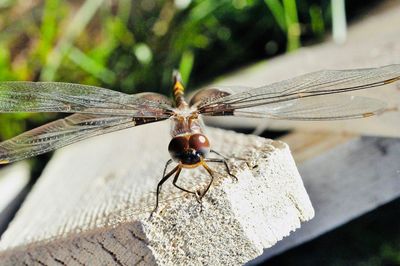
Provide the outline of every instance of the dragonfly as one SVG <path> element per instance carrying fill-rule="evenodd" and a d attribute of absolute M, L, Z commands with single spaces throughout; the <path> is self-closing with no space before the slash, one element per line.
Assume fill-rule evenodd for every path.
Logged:
<path fill-rule="evenodd" d="M 311 120 L 331 120 L 361 118 L 379 114 L 388 109 L 386 103 L 377 99 L 350 95 L 344 93 L 385 85 L 400 80 L 400 63 L 374 68 L 343 70 L 326 70 L 309 73 L 286 80 L 255 88 L 243 87 L 212 87 L 199 90 L 187 102 L 184 95 L 185 89 L 178 71 L 173 71 L 172 100 L 162 94 L 146 92 L 131 95 L 99 87 L 71 83 L 51 82 L 30 82 L 18 81 L 0 82 L 0 113 L 31 112 L 51 112 L 74 113 L 65 118 L 54 121 L 0 143 L 0 164 L 6 164 L 48 152 L 88 138 L 145 124 L 166 120 L 171 120 L 171 139 L 168 148 L 171 158 L 167 162 L 161 179 L 157 185 L 154 213 L 157 209 L 162 185 L 173 176 L 173 185 L 182 191 L 194 194 L 200 202 L 213 183 L 215 171 L 208 166 L 211 162 L 224 164 L 228 174 L 234 177 L 231 173 L 227 163 L 227 157 L 212 149 L 209 140 L 204 132 L 203 116 L 227 116 L 250 117 L 266 119 Z M 210 176 L 210 180 L 201 192 L 188 189 L 176 184 L 182 169 L 191 169 L 202 166 Z M 174 162 L 175 166 L 167 172 L 168 166 Z M 213 158 L 209 154 L 216 154 Z"/>

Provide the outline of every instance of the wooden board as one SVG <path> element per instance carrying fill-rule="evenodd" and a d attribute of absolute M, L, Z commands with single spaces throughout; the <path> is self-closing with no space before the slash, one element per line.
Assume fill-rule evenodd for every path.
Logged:
<path fill-rule="evenodd" d="M 316 157 L 348 141 L 357 137 L 356 135 L 343 133 L 342 134 L 338 133 L 318 132 L 312 133 L 300 131 L 295 131 L 291 133 L 284 136 L 278 139 L 288 144 L 295 160 L 298 165 L 308 160 Z"/>
<path fill-rule="evenodd" d="M 349 221 L 390 201 L 400 197 L 400 139 L 392 138 L 366 137 L 355 137 L 306 160 L 298 165 L 306 187 L 316 211 L 316 217 L 300 229 L 270 249 L 265 250 L 264 254 L 248 265 L 256 264 L 284 251 L 317 237 Z M 393 220 L 393 226 L 397 226 L 398 222 Z M 308 136 L 312 139 L 312 133 Z M 322 139 L 322 143 L 327 142 Z"/>

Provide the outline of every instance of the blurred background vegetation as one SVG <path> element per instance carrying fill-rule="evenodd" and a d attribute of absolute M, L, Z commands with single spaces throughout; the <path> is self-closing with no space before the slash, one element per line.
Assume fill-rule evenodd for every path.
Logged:
<path fill-rule="evenodd" d="M 147 0 L 121 0 L 117 1 L 103 0 L 73 0 L 69 1 L 53 0 L 0 0 L 0 80 L 63 81 L 101 86 L 129 93 L 153 91 L 169 94 L 171 72 L 173 68 L 179 68 L 189 89 L 198 86 L 224 73 L 243 65 L 295 50 L 301 46 L 321 41 L 329 31 L 332 19 L 331 12 L 331 2 L 327 0 L 318 1 L 312 0 L 303 1 L 289 0 Z M 0 141 L 9 138 L 23 131 L 37 126 L 46 121 L 56 118 L 56 114 L 1 114 L 0 119 Z M 347 4 L 348 13 L 351 18 L 362 8 L 375 1 L 365 1 L 357 0 Z"/>

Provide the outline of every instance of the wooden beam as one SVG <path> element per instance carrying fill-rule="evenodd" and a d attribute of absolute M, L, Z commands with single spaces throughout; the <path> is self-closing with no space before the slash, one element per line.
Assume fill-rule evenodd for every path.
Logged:
<path fill-rule="evenodd" d="M 160 122 L 90 139 L 57 152 L 0 242 L 0 259 L 3 265 L 26 264 L 116 264 L 129 265 L 140 263 L 147 265 L 202 264 L 242 264 L 254 258 L 299 227 L 301 222 L 312 219 L 314 212 L 287 145 L 282 142 L 215 129 L 208 129 L 213 148 L 225 154 L 246 158 L 246 162 L 238 160 L 230 161 L 239 181 L 234 182 L 221 165 L 210 165 L 218 172 L 216 180 L 204 199 L 202 211 L 194 196 L 179 191 L 168 182 L 163 188 L 160 212 L 149 220 L 149 214 L 155 203 L 155 189 L 168 156 L 167 152 L 169 123 Z M 181 186 L 195 191 L 205 186 L 209 180 L 209 175 L 197 169 L 184 169 L 179 180 Z"/>
<path fill-rule="evenodd" d="M 400 139 L 392 138 L 366 137 L 358 137 L 349 140 L 317 156 L 299 164 L 299 169 L 316 211 L 316 217 L 300 229 L 270 249 L 265 251 L 263 255 L 258 258 L 253 263 L 264 261 L 269 258 L 293 247 L 317 237 L 361 215 L 395 199 L 400 197 L 400 168 L 399 164 L 400 152 Z M 398 226 L 398 222 L 393 220 L 393 226 Z"/>
<path fill-rule="evenodd" d="M 356 138 L 358 136 L 351 134 L 347 134 L 345 133 L 341 134 L 329 132 L 318 132 L 313 133 L 300 131 L 295 131 L 291 133 L 284 136 L 278 139 L 288 144 L 292 153 L 293 157 L 298 165 L 304 162 L 328 151 L 337 146 L 347 142 L 352 139 Z"/>

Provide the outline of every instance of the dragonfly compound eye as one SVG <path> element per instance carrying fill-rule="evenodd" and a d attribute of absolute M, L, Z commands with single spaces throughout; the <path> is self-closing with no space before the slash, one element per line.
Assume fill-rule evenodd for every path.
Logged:
<path fill-rule="evenodd" d="M 181 160 L 185 153 L 189 148 L 188 140 L 186 137 L 182 136 L 173 137 L 169 144 L 168 149 L 169 152 L 173 160 L 174 159 L 176 161 L 181 161 Z"/>
<path fill-rule="evenodd" d="M 209 153 L 210 149 L 210 144 L 206 136 L 202 134 L 193 134 L 189 139 L 189 147 L 194 150 L 197 151 L 195 152 L 203 157 L 204 157 Z"/>

